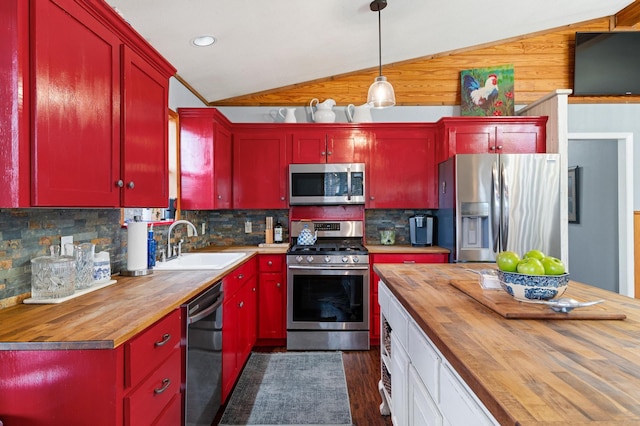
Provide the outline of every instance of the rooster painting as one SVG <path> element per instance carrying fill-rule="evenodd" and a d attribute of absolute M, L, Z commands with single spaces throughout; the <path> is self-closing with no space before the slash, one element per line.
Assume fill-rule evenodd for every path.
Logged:
<path fill-rule="evenodd" d="M 494 116 L 514 115 L 513 94 L 513 66 L 501 66 L 490 68 L 461 71 L 461 115 Z"/>
<path fill-rule="evenodd" d="M 472 75 L 468 74 L 464 75 L 463 88 L 470 96 L 472 102 L 477 106 L 482 107 L 486 107 L 490 106 L 498 95 L 499 88 L 498 87 L 498 79 L 496 74 L 492 74 L 488 76 L 483 87 L 482 88 L 478 82 Z"/>

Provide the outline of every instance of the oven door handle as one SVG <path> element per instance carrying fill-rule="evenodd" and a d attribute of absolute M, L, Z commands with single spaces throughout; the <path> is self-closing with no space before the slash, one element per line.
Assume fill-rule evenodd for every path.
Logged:
<path fill-rule="evenodd" d="M 341 265 L 337 265 L 333 266 L 333 265 L 310 266 L 289 265 L 288 268 L 295 270 L 328 270 L 326 269 L 335 270 L 367 270 L 369 269 L 368 265 L 358 266 L 353 266 L 345 267 Z"/>

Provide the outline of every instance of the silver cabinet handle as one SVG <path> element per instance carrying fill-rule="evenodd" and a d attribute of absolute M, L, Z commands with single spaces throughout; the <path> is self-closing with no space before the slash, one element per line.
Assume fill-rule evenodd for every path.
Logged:
<path fill-rule="evenodd" d="M 239 279 L 243 279 L 244 278 L 244 274 L 239 274 L 237 278 Z"/>
<path fill-rule="evenodd" d="M 118 187 L 122 188 L 124 186 L 124 182 L 121 180 L 119 180 L 115 182 L 115 185 Z"/>
<path fill-rule="evenodd" d="M 169 387 L 171 383 L 171 380 L 167 378 L 166 378 L 162 380 L 162 385 L 160 388 L 154 389 L 154 393 L 156 394 L 160 394 L 166 391 Z"/>
<path fill-rule="evenodd" d="M 267 262 L 268 266 L 272 266 L 273 264 L 273 262 L 271 261 L 269 261 Z"/>
<path fill-rule="evenodd" d="M 133 189 L 135 186 L 134 182 L 132 181 L 130 181 L 127 185 L 127 186 L 129 189 Z"/>
<path fill-rule="evenodd" d="M 242 301 L 238 304 L 239 308 L 242 308 L 244 306 L 244 302 Z"/>
<path fill-rule="evenodd" d="M 160 347 L 163 346 L 167 343 L 168 343 L 171 338 L 171 336 L 169 333 L 165 333 L 162 337 L 162 340 L 154 343 L 155 348 L 156 347 Z"/>
<path fill-rule="evenodd" d="M 279 288 L 281 287 L 281 283 L 279 281 L 277 284 L 276 282 L 276 287 Z"/>

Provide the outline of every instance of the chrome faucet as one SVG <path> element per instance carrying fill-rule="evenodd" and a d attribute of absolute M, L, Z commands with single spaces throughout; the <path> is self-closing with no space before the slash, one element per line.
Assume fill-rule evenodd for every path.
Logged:
<path fill-rule="evenodd" d="M 185 220 L 178 220 L 173 222 L 170 226 L 168 230 L 167 236 L 168 240 L 167 249 L 168 259 L 175 257 L 171 249 L 171 233 L 175 226 L 181 224 L 185 224 L 189 226 L 193 229 L 195 237 L 196 236 L 198 236 L 197 229 L 194 224 L 189 221 Z"/>

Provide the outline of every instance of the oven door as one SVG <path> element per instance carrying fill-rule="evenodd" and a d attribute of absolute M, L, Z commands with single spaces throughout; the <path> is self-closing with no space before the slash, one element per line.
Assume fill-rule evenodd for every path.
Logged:
<path fill-rule="evenodd" d="M 369 330 L 369 270 L 368 265 L 357 266 L 346 268 L 342 267 L 338 268 L 290 265 L 288 269 L 287 286 L 287 330 Z"/>

